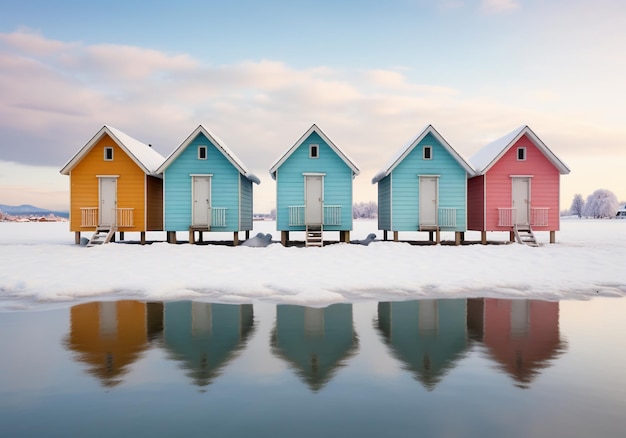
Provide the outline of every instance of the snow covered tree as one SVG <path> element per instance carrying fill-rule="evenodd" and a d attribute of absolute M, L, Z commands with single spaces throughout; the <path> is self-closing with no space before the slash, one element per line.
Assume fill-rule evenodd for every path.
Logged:
<path fill-rule="evenodd" d="M 577 215 L 579 218 L 582 217 L 583 212 L 585 204 L 585 202 L 581 194 L 576 194 L 573 199 L 569 212 L 569 213 L 573 215 Z"/>
<path fill-rule="evenodd" d="M 369 202 L 365 202 L 357 203 L 353 205 L 353 219 L 364 218 L 377 218 L 377 203 L 372 201 Z"/>
<path fill-rule="evenodd" d="M 589 195 L 583 209 L 583 215 L 589 217 L 598 218 L 615 217 L 618 207 L 618 203 L 617 198 L 614 193 L 606 189 L 598 189 Z"/>

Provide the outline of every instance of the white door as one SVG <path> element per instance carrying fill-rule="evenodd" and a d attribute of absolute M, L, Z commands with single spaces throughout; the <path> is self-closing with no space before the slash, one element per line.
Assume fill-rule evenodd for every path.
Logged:
<path fill-rule="evenodd" d="M 323 175 L 305 176 L 305 225 L 323 225 Z"/>
<path fill-rule="evenodd" d="M 99 225 L 106 226 L 110 226 L 115 225 L 116 211 L 117 204 L 116 195 L 116 185 L 117 179 L 113 177 L 101 177 L 99 180 Z"/>
<path fill-rule="evenodd" d="M 512 180 L 512 207 L 516 209 L 516 214 L 515 225 L 529 225 L 530 194 L 530 178 L 526 177 L 514 177 Z"/>
<path fill-rule="evenodd" d="M 420 229 L 427 228 L 435 228 L 438 223 L 438 177 L 419 177 L 419 223 Z"/>
<path fill-rule="evenodd" d="M 210 210 L 211 204 L 210 195 L 211 183 L 210 176 L 192 176 L 192 226 L 204 226 L 209 227 L 211 224 L 210 218 L 211 220 Z"/>

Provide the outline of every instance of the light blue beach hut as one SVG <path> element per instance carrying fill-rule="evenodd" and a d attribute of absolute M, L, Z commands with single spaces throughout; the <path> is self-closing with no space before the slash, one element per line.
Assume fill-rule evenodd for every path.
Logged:
<path fill-rule="evenodd" d="M 288 245 L 290 231 L 306 231 L 306 246 L 323 246 L 323 231 L 338 231 L 340 241 L 348 242 L 352 226 L 353 178 L 359 174 L 359 170 L 352 160 L 337 146 L 314 123 L 294 145 L 271 166 L 270 173 L 277 186 L 277 230 L 281 232 L 281 241 L 283 245 Z"/>
<path fill-rule="evenodd" d="M 176 231 L 189 231 L 189 241 L 194 244 L 196 231 L 202 241 L 202 232 L 234 232 L 234 244 L 238 245 L 239 231 L 245 231 L 247 239 L 253 224 L 253 183 L 259 184 L 260 180 L 246 169 L 243 163 L 235 156 L 221 140 L 200 124 L 189 136 L 164 162 L 157 171 L 163 174 L 164 182 L 164 222 L 169 243 L 175 243 L 176 239 L 175 235 Z"/>
<path fill-rule="evenodd" d="M 467 179 L 474 173 L 472 168 L 435 129 L 432 125 L 428 125 L 398 151 L 383 169 L 374 176 L 371 183 L 378 184 L 378 229 L 383 230 L 385 241 L 389 230 L 394 232 L 394 240 L 398 241 L 398 231 L 429 231 L 430 241 L 436 233 L 436 243 L 440 243 L 440 231 L 455 232 L 455 243 L 459 244 L 467 227 Z"/>

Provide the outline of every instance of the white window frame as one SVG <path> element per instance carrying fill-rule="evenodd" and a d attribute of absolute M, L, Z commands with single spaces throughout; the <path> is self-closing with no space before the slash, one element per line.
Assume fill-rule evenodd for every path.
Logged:
<path fill-rule="evenodd" d="M 320 155 L 319 144 L 310 144 L 309 147 L 309 158 L 313 158 L 315 159 L 319 158 Z M 314 149 L 316 151 L 315 156 L 313 153 Z"/>
<path fill-rule="evenodd" d="M 198 160 L 207 160 L 208 158 L 208 147 L 205 145 L 199 145 L 198 148 L 197 152 L 197 156 Z M 201 150 L 204 150 L 204 158 L 202 157 L 201 156 Z"/>
<path fill-rule="evenodd" d="M 527 157 L 527 151 L 526 147 L 518 147 L 516 151 L 516 157 L 517 161 L 526 161 Z M 523 151 L 523 158 L 520 158 L 520 151 Z"/>
<path fill-rule="evenodd" d="M 425 145 L 423 148 L 423 159 L 426 160 L 432 160 L 433 158 L 433 150 L 432 146 L 428 145 Z M 429 157 L 426 157 L 426 153 L 427 149 L 429 152 Z"/>
<path fill-rule="evenodd" d="M 104 147 L 104 161 L 113 161 L 114 159 L 114 148 L 112 147 Z M 107 151 L 110 151 L 110 158 L 107 157 Z"/>

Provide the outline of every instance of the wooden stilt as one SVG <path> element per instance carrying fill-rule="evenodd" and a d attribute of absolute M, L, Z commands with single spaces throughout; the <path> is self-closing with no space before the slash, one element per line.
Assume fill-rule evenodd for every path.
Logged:
<path fill-rule="evenodd" d="M 250 230 L 246 230 L 245 233 L 245 238 L 247 241 L 250 237 Z"/>
<path fill-rule="evenodd" d="M 433 231 L 429 231 L 429 241 L 432 242 L 433 240 Z"/>
<path fill-rule="evenodd" d="M 120 241 L 124 241 L 124 232 L 122 231 L 119 232 L 119 237 Z"/>
<path fill-rule="evenodd" d="M 511 242 L 515 242 L 515 235 L 514 231 L 510 231 L 509 241 Z"/>
<path fill-rule="evenodd" d="M 387 230 L 383 230 L 383 240 L 386 241 L 387 241 L 388 238 L 387 234 Z"/>
<path fill-rule="evenodd" d="M 460 232 L 460 237 L 461 243 L 464 243 L 465 241 L 465 232 Z"/>
<path fill-rule="evenodd" d="M 75 232 L 75 244 L 79 245 L 80 244 L 81 236 L 81 232 Z"/>
<path fill-rule="evenodd" d="M 239 232 L 237 231 L 235 231 L 233 237 L 233 244 L 234 246 L 238 246 L 239 244 Z"/>
<path fill-rule="evenodd" d="M 394 242 L 398 242 L 399 240 L 398 235 L 398 231 L 395 231 L 393 232 L 394 236 Z"/>
<path fill-rule="evenodd" d="M 463 233 L 461 232 L 455 232 L 455 246 L 459 246 L 463 240 Z"/>
<path fill-rule="evenodd" d="M 147 232 L 143 231 L 141 233 L 140 231 L 140 236 L 141 244 L 144 245 L 145 245 L 146 241 L 146 233 Z"/>
<path fill-rule="evenodd" d="M 348 230 L 343 230 L 345 231 L 340 231 L 340 242 L 347 243 L 349 243 L 350 239 L 350 231 Z"/>
<path fill-rule="evenodd" d="M 190 244 L 194 244 L 195 242 L 195 234 L 194 230 L 190 229 L 189 232 L 189 242 Z"/>
<path fill-rule="evenodd" d="M 551 232 L 550 230 L 550 244 L 552 244 L 556 243 L 556 231 L 552 230 Z"/>
<path fill-rule="evenodd" d="M 167 242 L 172 244 L 176 244 L 177 243 L 176 238 L 176 232 L 174 231 L 168 231 L 167 234 Z"/>
<path fill-rule="evenodd" d="M 198 239 L 199 243 L 203 243 L 204 242 L 203 237 L 203 231 L 199 231 L 198 234 L 199 234 L 199 238 Z"/>
<path fill-rule="evenodd" d="M 289 231 L 283 231 L 285 230 L 281 231 L 281 244 L 286 247 L 287 245 L 288 247 L 289 239 Z"/>
<path fill-rule="evenodd" d="M 436 239 L 436 244 L 440 244 L 440 231 L 438 228 L 435 233 Z"/>
<path fill-rule="evenodd" d="M 487 243 L 487 232 L 485 231 L 481 231 L 481 244 L 486 245 Z"/>

